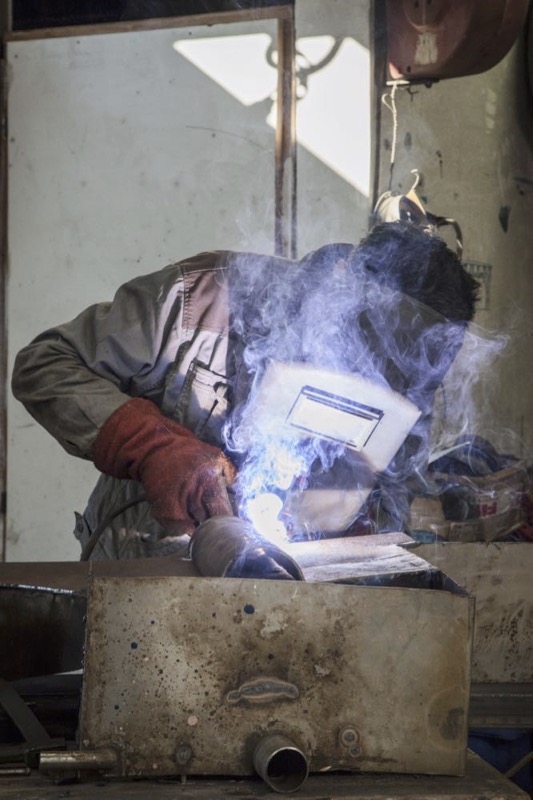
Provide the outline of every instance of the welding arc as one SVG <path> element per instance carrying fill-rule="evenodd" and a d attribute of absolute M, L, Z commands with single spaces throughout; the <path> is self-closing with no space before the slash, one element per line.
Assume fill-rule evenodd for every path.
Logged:
<path fill-rule="evenodd" d="M 82 550 L 80 561 L 87 561 L 92 553 L 105 530 L 115 517 L 122 513 L 131 507 L 146 500 L 146 496 L 142 495 L 130 500 L 114 509 L 105 517 L 101 521 L 94 530 Z"/>

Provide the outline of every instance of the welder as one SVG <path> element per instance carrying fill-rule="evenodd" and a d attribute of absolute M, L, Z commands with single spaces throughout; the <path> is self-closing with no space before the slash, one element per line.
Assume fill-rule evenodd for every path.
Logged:
<path fill-rule="evenodd" d="M 319 358 L 325 366 L 342 349 L 341 369 L 360 370 L 362 339 L 378 378 L 421 408 L 421 421 L 403 445 L 389 472 L 377 476 L 371 504 L 397 509 L 387 524 L 398 530 L 405 522 L 405 501 L 390 503 L 391 486 L 403 488 L 412 472 L 413 452 L 425 452 L 433 395 L 461 345 L 463 333 L 474 312 L 477 285 L 439 235 L 408 222 L 377 224 L 359 245 L 329 244 L 296 261 L 265 255 L 224 251 L 204 252 L 121 285 L 112 301 L 93 304 L 72 320 L 45 331 L 19 352 L 14 366 L 12 390 L 33 417 L 72 455 L 92 461 L 101 473 L 84 513 L 76 515 L 75 533 L 83 548 L 104 520 L 105 531 L 91 557 L 123 558 L 185 554 L 194 527 L 211 516 L 236 514 L 233 490 L 241 456 L 235 444 L 239 413 L 272 357 L 308 363 L 316 358 L 311 341 L 323 344 Z M 404 353 L 412 353 L 423 339 L 426 362 L 416 378 Z M 429 348 L 423 334 L 426 330 L 438 331 Z M 330 295 L 343 299 L 330 309 L 325 301 Z M 313 309 L 313 331 L 302 309 Z M 363 312 L 359 302 L 364 293 L 369 300 Z M 388 294 L 387 304 L 380 303 L 380 290 Z M 358 339 L 348 335 L 357 327 Z"/>

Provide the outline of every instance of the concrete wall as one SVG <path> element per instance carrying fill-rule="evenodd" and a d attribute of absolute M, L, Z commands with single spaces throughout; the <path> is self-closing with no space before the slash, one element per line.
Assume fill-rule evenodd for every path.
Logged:
<path fill-rule="evenodd" d="M 410 189 L 414 178 L 410 170 L 419 169 L 422 178 L 417 192 L 431 212 L 458 219 L 464 235 L 464 260 L 483 282 L 482 298 L 475 321 L 486 333 L 481 335 L 481 341 L 504 339 L 506 344 L 494 358 L 478 360 L 471 352 L 456 371 L 455 384 L 450 383 L 445 424 L 451 430 L 475 432 L 530 458 L 533 444 L 532 378 L 533 348 L 532 325 L 533 280 L 532 263 L 533 228 L 531 221 L 533 186 L 533 102 L 526 90 L 526 67 L 522 37 L 502 62 L 485 73 L 436 83 L 430 87 L 416 86 L 396 91 L 397 125 L 397 150 L 390 189 L 401 192 Z M 394 117 L 383 104 L 380 140 L 380 191 L 388 189 Z M 477 382 L 469 417 L 464 415 L 467 408 L 453 403 L 454 391 L 462 392 L 465 382 Z"/>
<path fill-rule="evenodd" d="M 110 299 L 121 282 L 205 249 L 242 248 L 274 250 L 274 129 L 267 119 L 273 111 L 277 70 L 266 63 L 267 45 L 277 40 L 275 21 L 234 26 L 148 31 L 9 43 L 9 280 L 8 284 L 9 370 L 18 349 L 46 327 L 71 318 L 92 302 Z M 82 511 L 98 473 L 92 464 L 69 457 L 11 396 L 9 405 L 7 560 L 77 560 L 80 550 L 72 534 L 75 510 Z M 259 79 L 255 95 L 243 97 L 236 65 L 227 54 L 252 45 Z M 226 66 L 223 86 L 210 76 L 211 43 Z"/>

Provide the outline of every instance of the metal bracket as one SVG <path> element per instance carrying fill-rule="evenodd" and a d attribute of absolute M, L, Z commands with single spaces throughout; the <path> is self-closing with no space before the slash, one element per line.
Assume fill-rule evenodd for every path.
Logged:
<path fill-rule="evenodd" d="M 9 682 L 0 677 L 0 705 L 10 718 L 24 737 L 25 742 L 21 744 L 10 745 L 0 748 L 0 764 L 11 763 L 15 761 L 23 761 L 28 764 L 33 760 L 32 756 L 36 756 L 41 750 L 59 749 L 65 747 L 65 739 L 52 739 L 46 730 L 25 702 Z"/>

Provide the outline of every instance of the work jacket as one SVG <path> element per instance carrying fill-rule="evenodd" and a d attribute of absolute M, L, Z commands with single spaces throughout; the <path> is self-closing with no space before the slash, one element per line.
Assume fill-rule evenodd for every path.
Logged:
<path fill-rule="evenodd" d="M 31 414 L 72 455 L 91 460 L 94 441 L 102 425 L 115 410 L 134 396 L 152 400 L 164 414 L 185 426 L 204 441 L 223 447 L 222 429 L 232 402 L 230 389 L 235 377 L 237 340 L 230 336 L 230 307 L 231 275 L 246 268 L 247 259 L 254 259 L 254 269 L 270 270 L 273 276 L 294 267 L 294 261 L 254 254 L 215 251 L 205 252 L 127 282 L 119 288 L 112 302 L 93 304 L 73 320 L 44 332 L 17 354 L 12 381 L 13 392 Z M 169 537 L 151 514 L 148 502 L 140 502 L 113 519 L 92 558 L 124 558 L 186 553 L 189 537 Z M 138 482 L 100 475 L 83 514 L 76 513 L 75 534 L 83 547 L 98 523 L 123 504 L 144 494 Z"/>

